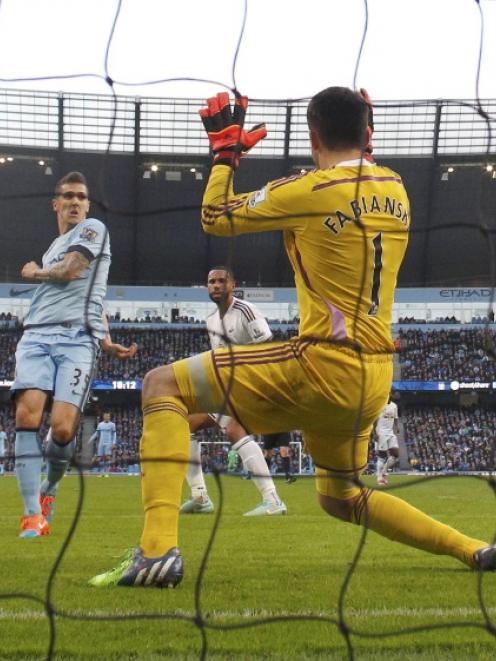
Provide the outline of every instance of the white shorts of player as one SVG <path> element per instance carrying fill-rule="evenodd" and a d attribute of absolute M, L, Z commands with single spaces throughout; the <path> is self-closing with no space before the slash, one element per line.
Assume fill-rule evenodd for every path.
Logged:
<path fill-rule="evenodd" d="M 225 431 L 229 422 L 232 418 L 229 416 L 217 413 L 208 413 L 209 417 L 216 422 L 217 425 L 224 431 Z"/>
<path fill-rule="evenodd" d="M 390 449 L 399 447 L 398 441 L 396 435 L 392 434 L 387 434 L 383 435 L 378 435 L 377 450 L 380 451 L 386 451 Z"/>

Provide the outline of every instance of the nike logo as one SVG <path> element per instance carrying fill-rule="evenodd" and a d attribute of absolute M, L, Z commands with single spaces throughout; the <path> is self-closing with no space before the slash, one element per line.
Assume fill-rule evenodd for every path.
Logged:
<path fill-rule="evenodd" d="M 19 296 L 25 293 L 27 293 L 33 291 L 38 287 L 36 286 L 32 286 L 32 287 L 21 289 L 17 289 L 13 287 L 11 288 L 9 293 L 10 297 L 14 297 Z"/>
<path fill-rule="evenodd" d="M 73 396 L 78 397 L 82 397 L 86 394 L 83 392 L 78 392 L 74 390 L 71 391 L 71 392 Z"/>

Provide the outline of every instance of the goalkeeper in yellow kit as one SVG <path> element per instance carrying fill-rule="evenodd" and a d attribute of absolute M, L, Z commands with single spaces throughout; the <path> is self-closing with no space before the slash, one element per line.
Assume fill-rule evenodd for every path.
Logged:
<path fill-rule="evenodd" d="M 182 485 L 187 468 L 189 448 L 188 413 L 224 411 L 253 433 L 272 433 L 298 428 L 304 431 L 305 448 L 317 464 L 317 489 L 321 506 L 331 515 L 369 528 L 388 538 L 434 553 L 450 555 L 477 569 L 496 569 L 496 548 L 441 524 L 395 496 L 363 487 L 358 479 L 367 462 L 368 441 L 373 423 L 388 400 L 392 379 L 391 311 L 398 272 L 407 246 L 410 212 L 408 198 L 399 174 L 375 164 L 371 156 L 372 108 L 367 93 L 333 86 L 312 97 L 307 114 L 315 171 L 267 183 L 261 190 L 243 195 L 233 193 L 233 176 L 241 156 L 266 135 L 263 125 L 246 132 L 243 127 L 248 100 L 238 95 L 232 111 L 227 92 L 216 95 L 200 113 L 215 159 L 203 200 L 202 225 L 207 233 L 223 236 L 278 230 L 283 232 L 286 249 L 294 270 L 301 319 L 298 336 L 289 341 L 218 349 L 153 370 L 146 375 L 143 388 L 144 429 L 141 442 L 142 486 L 145 522 L 139 549 L 129 553 L 117 567 L 92 579 L 92 585 L 153 585 L 175 588 L 183 576 L 182 559 L 177 546 L 178 515 Z"/>

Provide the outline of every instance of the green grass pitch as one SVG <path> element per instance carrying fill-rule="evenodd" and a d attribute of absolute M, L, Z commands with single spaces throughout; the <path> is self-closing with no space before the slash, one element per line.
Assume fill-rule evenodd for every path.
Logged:
<path fill-rule="evenodd" d="M 55 659 L 199 659 L 203 634 L 193 621 L 198 607 L 206 623 L 207 659 L 348 659 L 346 643 L 336 624 L 340 590 L 360 539 L 360 528 L 331 519 L 317 508 L 313 479 L 302 479 L 290 486 L 278 481 L 278 490 L 290 509 L 288 517 L 244 518 L 241 514 L 256 505 L 259 497 L 252 482 L 223 477 L 224 511 L 196 603 L 195 581 L 214 520 L 214 515 L 181 516 L 180 546 L 185 560 L 185 578 L 177 590 L 111 588 L 97 590 L 86 585 L 87 578 L 111 567 L 126 548 L 135 545 L 141 530 L 140 480 L 132 477 L 91 478 L 85 478 L 84 513 L 53 581 L 51 596 L 56 634 L 54 653 Z M 477 575 L 453 559 L 425 554 L 370 534 L 344 597 L 344 622 L 353 630 L 350 639 L 357 660 L 410 659 L 496 659 L 496 638 L 479 626 L 485 622 L 478 600 Z M 0 576 L 0 659 L 46 659 L 49 639 L 49 623 L 42 604 L 32 600 L 8 597 L 9 592 L 45 598 L 47 579 L 74 516 L 79 489 L 78 476 L 68 476 L 61 485 L 51 537 L 26 541 L 17 538 L 21 507 L 14 477 L 0 477 L 0 550 L 2 561 Z M 496 498 L 486 482 L 470 477 L 430 480 L 409 487 L 408 478 L 392 477 L 391 485 L 405 487 L 393 492 L 442 521 L 488 541 L 496 530 Z M 496 626 L 496 574 L 484 575 L 482 586 L 487 618 Z M 128 621 L 81 620 L 76 617 L 121 616 L 132 616 Z M 451 628 L 418 631 L 419 626 L 453 624 Z M 219 497 L 214 480 L 208 477 L 212 497 L 217 504 Z M 322 619 L 283 620 L 283 616 L 314 616 Z M 154 619 L 136 619 L 139 614 L 164 615 Z M 166 619 L 166 613 L 190 619 Z M 257 625 L 234 629 L 233 624 Z M 391 632 L 413 630 L 399 636 Z M 262 617 L 274 620 L 260 625 Z"/>

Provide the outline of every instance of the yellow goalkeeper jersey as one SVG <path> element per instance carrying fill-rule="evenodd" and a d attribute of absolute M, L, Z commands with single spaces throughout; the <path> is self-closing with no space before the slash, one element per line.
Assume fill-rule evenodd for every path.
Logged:
<path fill-rule="evenodd" d="M 237 194 L 233 192 L 231 167 L 218 165 L 213 168 L 204 194 L 202 210 L 202 226 L 207 233 L 224 236 L 279 230 L 284 232 L 285 246 L 294 270 L 300 315 L 299 335 L 346 343 L 357 343 L 365 353 L 391 352 L 393 348 L 390 325 L 393 301 L 398 272 L 406 250 L 410 220 L 409 200 L 400 176 L 392 170 L 367 161 L 354 160 L 340 163 L 333 168 L 318 170 L 273 181 L 256 192 Z"/>

